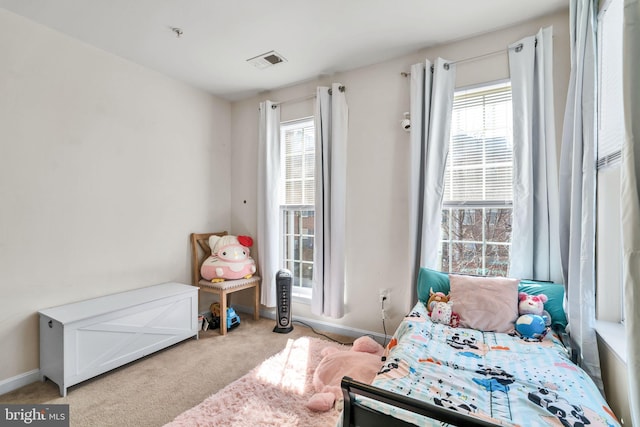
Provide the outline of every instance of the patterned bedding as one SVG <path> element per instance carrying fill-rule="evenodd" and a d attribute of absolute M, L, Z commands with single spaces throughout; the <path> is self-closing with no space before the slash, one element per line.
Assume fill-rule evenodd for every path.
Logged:
<path fill-rule="evenodd" d="M 385 364 L 374 380 L 373 385 L 400 394 L 460 411 L 506 426 L 619 426 L 618 421 L 592 381 L 584 371 L 571 362 L 565 349 L 556 335 L 549 332 L 541 342 L 528 342 L 512 335 L 451 327 L 431 322 L 424 304 L 418 303 L 397 329 L 388 347 L 389 351 Z M 436 421 L 362 397 L 357 397 L 361 403 L 378 411 L 420 426 L 442 425 Z"/>

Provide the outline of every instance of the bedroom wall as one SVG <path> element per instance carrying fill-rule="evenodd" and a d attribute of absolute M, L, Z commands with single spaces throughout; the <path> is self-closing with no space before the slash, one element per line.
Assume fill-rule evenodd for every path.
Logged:
<path fill-rule="evenodd" d="M 392 332 L 410 308 L 409 270 L 408 201 L 409 134 L 399 127 L 403 112 L 409 110 L 409 81 L 399 73 L 409 71 L 411 64 L 439 56 L 454 61 L 504 49 L 504 54 L 457 65 L 457 87 L 508 78 L 507 45 L 550 25 L 554 26 L 554 74 L 558 153 L 569 73 L 569 15 L 566 11 L 476 37 L 429 49 L 364 68 L 323 77 L 232 104 L 232 169 L 238 171 L 231 184 L 232 231 L 256 235 L 256 184 L 258 124 L 258 103 L 265 99 L 280 101 L 314 94 L 316 86 L 337 82 L 345 83 L 349 114 L 347 175 L 346 298 L 346 315 L 340 319 L 321 318 L 311 314 L 309 304 L 293 303 L 293 314 L 336 325 L 383 333 L 377 289 L 390 287 L 389 318 L 386 324 L 387 331 Z M 314 100 L 283 104 L 282 121 L 312 115 Z M 250 306 L 250 300 L 237 298 L 239 302 Z"/>
<path fill-rule="evenodd" d="M 169 281 L 190 282 L 188 233 L 230 227 L 230 103 L 90 46 L 0 9 L 0 250 L 0 392 L 18 381 L 31 379 L 39 366 L 37 310 L 111 293 Z"/>

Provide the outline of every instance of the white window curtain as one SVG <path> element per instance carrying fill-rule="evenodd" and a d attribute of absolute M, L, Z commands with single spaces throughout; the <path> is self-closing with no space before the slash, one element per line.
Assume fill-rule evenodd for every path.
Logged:
<path fill-rule="evenodd" d="M 262 277 L 261 290 L 261 303 L 267 307 L 276 307 L 275 276 L 280 267 L 279 230 L 279 184 L 281 170 L 280 145 L 280 109 L 278 105 L 270 101 L 260 102 L 259 111 L 258 171 L 257 193 L 258 201 L 257 234 L 257 247 L 258 251 L 257 262 Z"/>
<path fill-rule="evenodd" d="M 412 301 L 417 301 L 416 282 L 420 267 L 438 268 L 442 249 L 441 244 L 442 201 L 444 190 L 444 174 L 449 145 L 452 109 L 455 86 L 456 69 L 454 64 L 441 58 L 437 58 L 434 65 L 428 60 L 423 63 L 415 64 L 411 67 L 410 102 L 411 129 L 410 134 L 410 193 L 409 197 L 411 253 L 413 257 L 411 264 L 412 271 Z"/>
<path fill-rule="evenodd" d="M 570 15 L 571 71 L 565 111 L 559 182 L 560 211 L 560 239 L 563 276 L 567 294 L 567 310 L 570 332 L 581 351 L 580 364 L 603 391 L 595 330 L 595 195 L 596 161 L 595 141 L 596 131 L 596 34 L 597 0 L 570 0 Z"/>
<path fill-rule="evenodd" d="M 319 87 L 317 91 L 315 121 L 316 137 L 315 239 L 313 283 L 312 292 L 312 313 L 338 319 L 344 315 L 345 265 L 345 233 L 347 144 L 348 112 L 344 88 L 341 84 L 335 83 L 330 87 Z"/>
<path fill-rule="evenodd" d="M 552 27 L 543 28 L 534 36 L 527 37 L 509 46 L 509 61 L 512 90 L 513 114 L 513 201 L 512 240 L 509 276 L 562 283 L 558 217 L 558 188 L 553 89 L 553 60 Z"/>
<path fill-rule="evenodd" d="M 622 206 L 621 204 L 623 239 L 623 270 L 625 313 L 625 323 L 627 342 L 627 372 L 631 420 L 630 425 L 640 426 L 640 309 L 640 237 L 640 120 L 640 82 L 638 78 L 640 71 L 640 0 L 626 0 L 624 12 L 623 51 L 623 77 L 626 135 L 622 150 L 621 193 Z"/>

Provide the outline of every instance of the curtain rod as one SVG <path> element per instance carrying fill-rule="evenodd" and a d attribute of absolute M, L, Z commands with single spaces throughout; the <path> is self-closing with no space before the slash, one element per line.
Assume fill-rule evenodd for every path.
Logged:
<path fill-rule="evenodd" d="M 295 103 L 316 98 L 316 94 L 311 94 L 313 95 L 309 95 L 288 99 L 283 101 L 275 102 L 272 104 L 272 108 L 278 108 L 276 107 L 282 104 Z"/>
<path fill-rule="evenodd" d="M 475 61 L 481 59 L 488 57 L 493 56 L 504 53 L 510 49 L 508 46 L 506 49 L 502 49 L 490 52 L 480 55 L 472 57 L 462 59 L 445 63 L 445 69 L 449 69 L 448 68 L 450 64 L 458 64 Z M 516 52 L 520 52 L 523 48 L 523 44 L 521 43 L 514 47 Z M 410 76 L 412 74 L 409 72 L 400 72 L 401 76 L 406 77 Z M 536 43 L 537 45 L 537 38 Z M 433 70 L 433 64 L 432 67 Z"/>
<path fill-rule="evenodd" d="M 312 95 L 308 95 L 294 98 L 285 100 L 283 101 L 275 102 L 271 105 L 274 110 L 278 106 L 282 104 L 293 103 L 300 102 L 316 98 L 316 94 L 310 94 Z M 342 86 L 339 86 L 339 91 L 344 93 L 346 89 L 344 85 L 340 85 Z M 329 89 L 329 93 L 331 96 L 332 92 L 332 90 L 330 87 Z"/>

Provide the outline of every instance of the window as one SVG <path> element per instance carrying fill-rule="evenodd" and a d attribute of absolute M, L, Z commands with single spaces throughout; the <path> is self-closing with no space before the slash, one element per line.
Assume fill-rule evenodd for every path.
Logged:
<path fill-rule="evenodd" d="M 622 275 L 622 234 L 620 217 L 621 149 L 625 134 L 622 76 L 623 62 L 623 0 L 615 0 L 605 3 L 605 8 L 600 11 L 598 20 L 598 109 L 597 148 L 597 167 L 596 262 L 596 296 L 597 318 L 604 321 L 619 322 L 624 319 L 624 290 Z"/>
<path fill-rule="evenodd" d="M 281 233 L 282 237 L 281 252 L 282 266 L 292 272 L 293 280 L 293 294 L 300 297 L 311 298 L 311 293 L 313 273 L 315 206 L 315 132 L 313 119 L 304 119 L 281 124 L 281 146 L 283 173 L 280 208 L 281 216 Z"/>
<path fill-rule="evenodd" d="M 442 221 L 441 270 L 470 274 L 504 276 L 508 274 L 511 235 L 512 201 L 513 197 L 512 184 L 513 155 L 511 87 L 509 83 L 499 83 L 476 88 L 456 91 L 453 106 L 450 145 L 445 170 Z"/>

